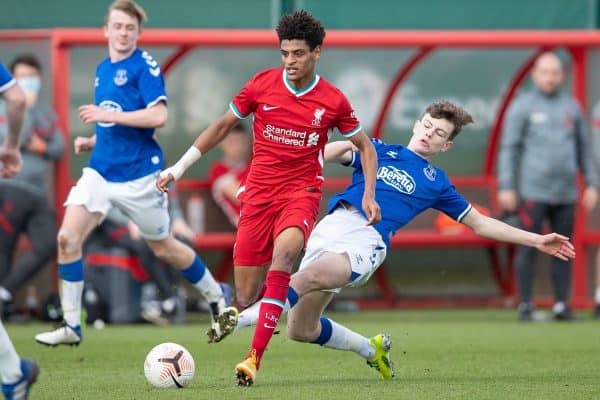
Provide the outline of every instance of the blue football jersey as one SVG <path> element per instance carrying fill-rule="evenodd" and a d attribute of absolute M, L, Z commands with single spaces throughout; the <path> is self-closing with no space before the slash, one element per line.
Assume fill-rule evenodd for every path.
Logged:
<path fill-rule="evenodd" d="M 115 112 L 134 111 L 150 107 L 161 101 L 167 102 L 167 97 L 163 78 L 159 65 L 147 52 L 136 49 L 131 56 L 123 60 L 113 63 L 107 58 L 98 65 L 95 80 L 95 100 L 98 107 Z M 130 181 L 150 174 L 162 168 L 163 162 L 162 150 L 155 139 L 153 128 L 139 128 L 111 123 L 96 123 L 96 144 L 90 159 L 89 166 L 97 171 L 108 181 L 119 182 Z"/>
<path fill-rule="evenodd" d="M 380 206 L 382 214 L 382 220 L 373 227 L 380 233 L 388 248 L 390 238 L 401 228 L 426 209 L 433 208 L 443 212 L 460 222 L 471 209 L 471 205 L 456 190 L 444 172 L 402 145 L 390 145 L 376 139 L 372 139 L 378 156 L 378 165 L 376 185 L 376 200 Z M 353 153 L 353 159 L 349 165 L 354 168 L 351 184 L 342 192 L 332 197 L 328 205 L 328 213 L 332 212 L 341 200 L 348 202 L 363 213 L 362 206 L 362 200 L 364 189 L 364 178 L 359 153 Z"/>
<path fill-rule="evenodd" d="M 3 64 L 0 64 L 0 93 L 4 92 L 6 90 L 10 87 L 14 85 L 16 82 L 15 80 L 10 73 Z"/>

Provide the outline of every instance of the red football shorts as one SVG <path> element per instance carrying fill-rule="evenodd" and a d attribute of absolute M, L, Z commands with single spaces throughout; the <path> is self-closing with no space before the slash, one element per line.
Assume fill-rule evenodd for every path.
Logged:
<path fill-rule="evenodd" d="M 320 197 L 307 196 L 298 198 L 278 200 L 266 204 L 254 205 L 246 203 L 242 204 L 234 251 L 234 266 L 263 266 L 270 265 L 273 252 L 274 239 L 285 229 L 291 227 L 298 227 L 303 231 L 305 244 L 314 227 L 319 210 Z"/>

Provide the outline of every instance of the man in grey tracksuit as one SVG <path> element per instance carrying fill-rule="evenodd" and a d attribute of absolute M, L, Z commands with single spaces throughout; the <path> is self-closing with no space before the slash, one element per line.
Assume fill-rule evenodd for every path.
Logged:
<path fill-rule="evenodd" d="M 581 171 L 586 179 L 582 202 L 586 210 L 591 210 L 597 202 L 599 181 L 597 168 L 583 115 L 576 101 L 570 96 L 559 91 L 565 75 L 561 60 L 553 53 L 547 52 L 540 56 L 533 67 L 532 76 L 535 88 L 519 97 L 511 104 L 504 125 L 498 164 L 499 204 L 504 213 L 517 213 L 523 229 L 539 232 L 546 217 L 552 230 L 571 238 L 573 229 L 575 209 L 578 197 L 576 178 L 577 172 Z M 534 251 L 521 246 L 517 251 L 515 261 L 520 299 L 519 317 L 523 321 L 531 321 L 533 314 L 532 304 Z M 568 305 L 571 280 L 571 266 L 569 262 L 553 259 L 551 263 L 551 273 L 555 299 L 553 311 L 556 320 L 573 320 L 574 316 Z"/>

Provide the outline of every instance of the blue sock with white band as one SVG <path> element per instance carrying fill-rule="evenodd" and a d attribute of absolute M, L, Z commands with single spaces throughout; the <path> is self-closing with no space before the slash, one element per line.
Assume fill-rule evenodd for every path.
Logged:
<path fill-rule="evenodd" d="M 375 353 L 375 349 L 370 344 L 367 338 L 349 329 L 326 317 L 320 317 L 321 330 L 320 335 L 312 342 L 325 347 L 340 350 L 349 350 L 358 354 L 368 360 L 372 359 Z"/>

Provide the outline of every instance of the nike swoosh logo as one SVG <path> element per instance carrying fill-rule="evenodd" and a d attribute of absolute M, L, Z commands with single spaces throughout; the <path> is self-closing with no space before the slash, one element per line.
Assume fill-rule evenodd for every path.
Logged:
<path fill-rule="evenodd" d="M 169 369 L 169 374 L 171 378 L 174 383 L 178 388 L 182 388 L 183 387 L 177 380 L 171 371 Z"/>
<path fill-rule="evenodd" d="M 264 323 L 264 327 L 268 329 L 275 329 L 276 327 L 277 326 L 273 326 L 266 324 L 268 323 Z"/>
<path fill-rule="evenodd" d="M 263 105 L 263 109 L 264 111 L 268 111 L 280 108 L 279 106 L 271 106 Z"/>

